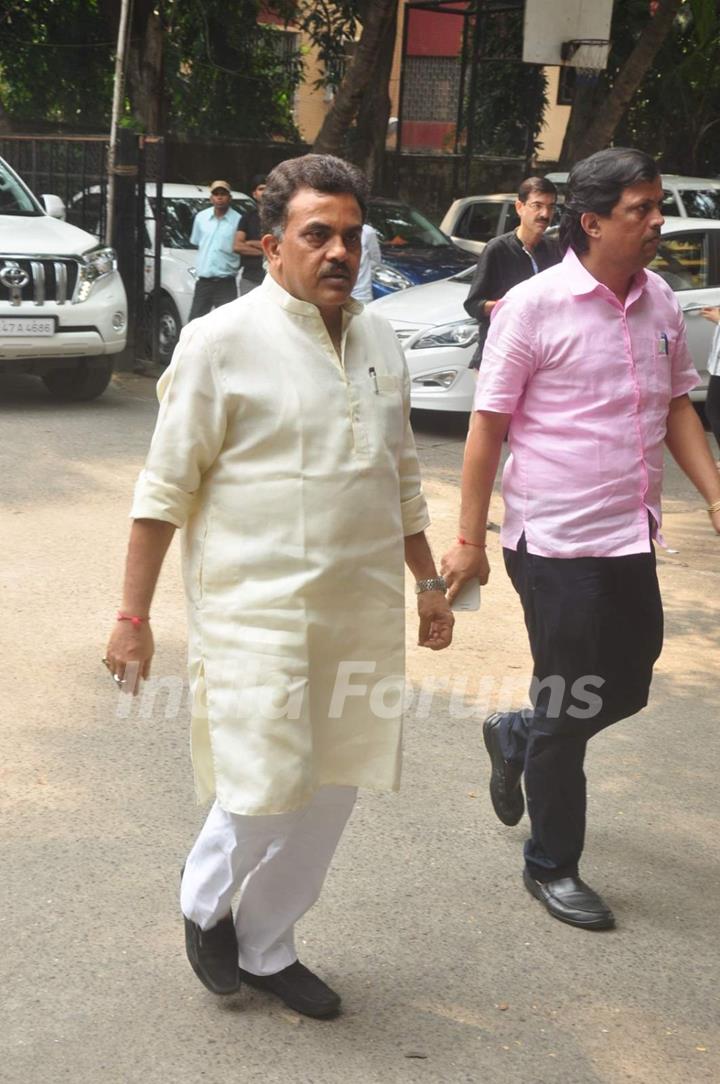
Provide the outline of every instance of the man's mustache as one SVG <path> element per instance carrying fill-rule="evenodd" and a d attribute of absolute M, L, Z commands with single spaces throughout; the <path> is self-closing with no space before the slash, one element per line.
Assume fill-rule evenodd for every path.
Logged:
<path fill-rule="evenodd" d="M 326 277 L 336 277 L 341 276 L 350 279 L 351 275 L 348 267 L 344 264 L 337 264 L 321 270 L 320 275 L 321 278 Z"/>

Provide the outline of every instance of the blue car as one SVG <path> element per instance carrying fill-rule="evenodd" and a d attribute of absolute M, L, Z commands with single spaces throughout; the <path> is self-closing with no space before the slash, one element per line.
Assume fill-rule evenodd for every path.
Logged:
<path fill-rule="evenodd" d="M 383 260 L 372 272 L 373 297 L 378 298 L 402 289 L 449 277 L 476 263 L 476 258 L 455 246 L 448 237 L 415 209 L 399 201 L 378 198 L 370 201 L 368 212 L 368 222 L 377 232 Z"/>

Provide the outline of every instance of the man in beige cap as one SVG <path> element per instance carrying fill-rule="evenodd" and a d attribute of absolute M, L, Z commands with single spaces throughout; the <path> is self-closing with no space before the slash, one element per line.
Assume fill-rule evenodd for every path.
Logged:
<path fill-rule="evenodd" d="M 241 216 L 231 206 L 231 187 L 226 180 L 215 180 L 210 186 L 210 207 L 198 213 L 194 219 L 190 242 L 199 249 L 197 264 L 197 279 L 189 321 L 201 316 L 237 297 L 236 277 L 240 266 L 240 258 L 233 248 Z"/>

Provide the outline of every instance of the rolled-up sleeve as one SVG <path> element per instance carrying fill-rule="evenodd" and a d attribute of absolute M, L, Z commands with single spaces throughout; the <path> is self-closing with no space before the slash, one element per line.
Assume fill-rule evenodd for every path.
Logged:
<path fill-rule="evenodd" d="M 399 472 L 402 524 L 404 537 L 419 533 L 431 525 L 426 501 L 422 490 L 420 468 L 413 434 L 410 422 L 410 379 L 403 354 L 403 398 L 405 422 L 404 441 L 400 459 Z"/>
<path fill-rule="evenodd" d="M 496 305 L 492 312 L 489 332 L 484 346 L 483 359 L 476 386 L 473 410 L 513 414 L 529 380 L 536 366 L 536 349 L 532 335 L 533 317 L 524 304 L 509 295 Z"/>
<path fill-rule="evenodd" d="M 131 511 L 131 518 L 161 520 L 182 528 L 190 514 L 204 474 L 216 459 L 223 444 L 227 426 L 227 404 L 220 377 L 214 364 L 212 346 L 199 322 L 194 322 L 183 330 L 171 365 L 158 383 L 159 413 L 149 452 L 136 486 Z"/>

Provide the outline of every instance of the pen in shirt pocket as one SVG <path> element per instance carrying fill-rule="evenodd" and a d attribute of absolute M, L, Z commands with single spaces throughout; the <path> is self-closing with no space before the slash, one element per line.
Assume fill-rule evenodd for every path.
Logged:
<path fill-rule="evenodd" d="M 377 376 L 376 371 L 374 367 L 369 367 L 368 371 L 369 375 L 372 380 L 374 384 L 374 390 L 376 394 L 379 394 L 379 390 Z"/>
<path fill-rule="evenodd" d="M 669 342 L 667 334 L 664 332 L 660 334 L 658 343 L 659 349 L 659 354 L 663 356 L 668 355 L 669 351 Z"/>

